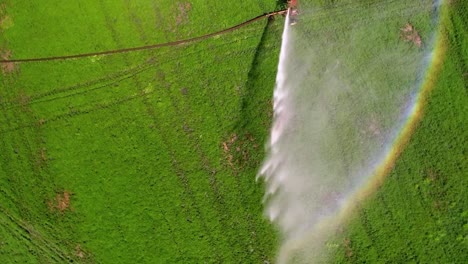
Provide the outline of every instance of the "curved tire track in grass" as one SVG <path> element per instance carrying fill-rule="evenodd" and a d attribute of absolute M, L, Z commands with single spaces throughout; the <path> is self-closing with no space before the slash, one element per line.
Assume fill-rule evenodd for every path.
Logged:
<path fill-rule="evenodd" d="M 66 112 L 61 113 L 48 117 L 43 117 L 43 121 L 38 120 L 31 122 L 25 122 L 18 124 L 13 127 L 7 127 L 0 130 L 0 134 L 4 134 L 14 132 L 23 129 L 42 125 L 61 120 L 75 117 L 80 115 L 89 114 L 98 111 L 106 109 L 125 103 L 129 102 L 134 100 L 157 92 L 156 90 L 143 93 L 141 92 L 137 94 L 118 98 L 110 102 L 102 103 L 96 103 L 89 107 L 85 104 L 79 106 Z M 75 94 L 70 95 L 66 95 L 58 98 L 53 98 L 41 101 L 32 101 L 27 105 L 38 103 L 49 102 L 58 99 L 62 99 L 81 94 L 84 92 L 80 92 Z M 4 108 L 5 111 L 16 107 L 22 107 L 20 106 L 11 106 L 8 108 Z M 104 88 L 107 86 L 104 85 L 91 89 Z M 133 78 L 136 76 L 132 76 Z"/>
<path fill-rule="evenodd" d="M 9 176 L 8 180 L 11 184 L 12 196 L 8 195 L 10 200 L 17 199 L 19 213 L 16 216 L 10 213 L 1 205 L 0 210 L 5 219 L 0 218 L 0 222 L 11 235 L 23 241 L 31 246 L 33 251 L 37 253 L 43 253 L 42 257 L 52 259 L 56 261 L 73 261 L 74 258 L 70 252 L 67 252 L 67 245 L 60 247 L 58 243 L 59 239 L 53 235 L 46 238 L 37 230 L 33 226 L 37 224 L 38 214 L 43 213 L 41 208 L 30 209 L 24 205 L 24 188 L 23 183 L 26 176 L 17 171 L 13 161 L 10 165 L 2 166 L 2 170 Z M 39 126 L 35 126 L 30 130 L 23 130 L 15 135 L 11 135 L 11 141 L 25 152 L 23 161 L 31 170 L 31 175 L 35 185 L 42 186 L 41 189 L 46 190 L 46 182 L 49 183 L 55 181 L 49 176 L 47 160 L 42 160 L 38 157 L 39 151 L 45 149 L 42 140 L 42 132 Z M 34 118 L 29 108 L 24 105 L 14 112 L 2 111 L 5 122 L 10 124 L 16 120 L 30 120 Z M 7 86 L 12 84 L 17 78 L 19 73 L 16 71 L 6 76 L 2 83 Z M 21 96 L 21 91 L 6 91 L 0 95 L 16 97 Z M 6 154 L 8 147 L 5 139 L 0 147 Z M 41 200 L 45 197 L 39 193 L 37 199 Z M 0 105 L 2 110 L 5 110 L 4 106 Z M 16 159 L 11 157 L 9 160 Z"/>
<path fill-rule="evenodd" d="M 0 106 L 6 106 L 6 110 L 39 103 L 46 103 L 57 100 L 85 94 L 89 92 L 95 91 L 111 87 L 125 80 L 130 79 L 149 70 L 153 69 L 154 66 L 159 65 L 163 65 L 174 62 L 179 59 L 178 57 L 174 59 L 165 61 L 161 63 L 154 62 L 154 57 L 152 57 L 147 60 L 135 66 L 129 67 L 123 70 L 112 73 L 102 77 L 79 83 L 63 87 L 59 87 L 48 91 L 35 94 L 28 95 L 28 101 L 21 105 L 17 104 L 17 100 L 13 99 L 0 101 Z M 208 48 L 194 52 L 193 52 L 183 56 L 192 56 L 208 50 Z M 231 52 L 227 55 L 235 55 L 241 52 L 247 52 L 250 50 L 240 50 L 238 51 Z M 236 41 L 230 41 L 216 47 L 231 44 Z M 206 65 L 202 61 L 200 65 Z M 253 38 L 251 36 L 245 39 Z M 52 97 L 47 99 L 42 98 Z"/>

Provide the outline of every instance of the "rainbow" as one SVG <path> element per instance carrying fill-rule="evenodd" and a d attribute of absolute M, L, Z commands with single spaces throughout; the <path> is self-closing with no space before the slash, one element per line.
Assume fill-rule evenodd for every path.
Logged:
<path fill-rule="evenodd" d="M 431 92 L 434 88 L 437 81 L 437 77 L 441 71 L 448 46 L 446 30 L 449 8 L 441 0 L 437 5 L 439 10 L 435 18 L 437 25 L 436 31 L 432 39 L 432 51 L 426 58 L 423 65 L 424 70 L 419 79 L 419 83 L 416 84 L 417 89 L 413 94 L 409 105 L 403 114 L 401 124 L 395 129 L 390 141 L 385 146 L 381 156 L 377 157 L 371 168 L 360 174 L 365 176 L 361 182 L 341 199 L 339 207 L 333 212 L 323 217 L 307 232 L 300 237 L 285 242 L 280 250 L 278 262 L 285 263 L 289 257 L 299 251 L 304 250 L 304 246 L 310 246 L 310 242 L 321 236 L 334 230 L 353 215 L 360 203 L 378 190 L 381 186 L 393 168 L 398 158 L 410 140 L 413 133 L 416 129 L 423 116 L 424 110 Z"/>
<path fill-rule="evenodd" d="M 339 213 L 343 217 L 350 214 L 352 210 L 357 204 L 376 191 L 383 183 L 386 177 L 395 165 L 396 161 L 410 140 L 412 135 L 420 121 L 423 115 L 428 98 L 437 81 L 437 77 L 441 71 L 448 45 L 446 36 L 445 21 L 448 17 L 448 8 L 441 0 L 438 6 L 440 9 L 436 18 L 439 23 L 432 41 L 433 43 L 433 50 L 426 59 L 425 66 L 425 71 L 422 76 L 418 85 L 419 89 L 414 94 L 410 106 L 405 112 L 402 124 L 396 129 L 391 141 L 386 146 L 382 156 L 378 158 L 365 182 L 357 189 L 349 195 L 346 203 L 344 203 Z"/>

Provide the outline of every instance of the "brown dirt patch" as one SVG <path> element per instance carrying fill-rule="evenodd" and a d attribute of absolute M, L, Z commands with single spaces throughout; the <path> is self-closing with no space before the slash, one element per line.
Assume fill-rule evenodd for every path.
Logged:
<path fill-rule="evenodd" d="M 71 192 L 67 191 L 62 191 L 64 192 L 57 193 L 54 199 L 50 200 L 48 203 L 49 209 L 52 211 L 57 211 L 63 214 L 63 213 L 68 210 L 72 210 L 70 208 Z"/>
<path fill-rule="evenodd" d="M 176 24 L 177 26 L 188 23 L 189 19 L 188 13 L 191 11 L 192 7 L 190 3 L 188 2 L 179 2 L 178 4 L 177 2 Z"/>
<path fill-rule="evenodd" d="M 250 154 L 258 149 L 259 145 L 251 134 L 247 133 L 241 136 L 234 133 L 226 140 L 222 142 L 221 146 L 223 150 L 227 163 L 233 170 L 242 169 L 249 165 L 252 160 Z"/>
<path fill-rule="evenodd" d="M 13 23 L 11 17 L 7 15 L 6 14 L 6 5 L 7 4 L 4 3 L 0 4 L 0 33 L 5 29 L 11 27 Z M 0 63 L 0 67 L 1 71 L 3 74 L 7 74 L 12 73 L 15 69 L 15 64 L 13 63 Z M 0 59 L 3 60 L 8 60 L 12 57 L 12 53 L 10 50 L 3 48 L 3 50 L 0 46 Z"/>
<path fill-rule="evenodd" d="M 417 46 L 419 49 L 422 45 L 422 41 L 420 36 L 418 32 L 411 23 L 406 23 L 404 27 L 400 28 L 400 38 L 406 42 L 410 42 Z"/>
<path fill-rule="evenodd" d="M 2 73 L 4 74 L 8 74 L 13 72 L 15 69 L 16 68 L 15 63 L 14 63 L 8 62 L 10 63 L 0 63 Z M 0 58 L 3 60 L 8 60 L 11 58 L 12 52 L 9 50 L 0 50 Z"/>
<path fill-rule="evenodd" d="M 80 245 L 79 244 L 75 247 L 75 251 L 74 254 L 81 259 L 83 259 L 85 257 L 85 253 L 82 249 Z"/>

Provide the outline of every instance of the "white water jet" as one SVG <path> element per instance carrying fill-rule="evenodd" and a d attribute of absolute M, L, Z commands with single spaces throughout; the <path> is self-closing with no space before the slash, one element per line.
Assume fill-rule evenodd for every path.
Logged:
<path fill-rule="evenodd" d="M 417 0 L 413 1 L 395 0 L 391 2 L 376 2 L 369 5 L 349 4 L 326 9 L 317 9 L 311 4 L 303 4 L 301 18 L 297 25 L 290 27 L 289 12 L 286 17 L 273 100 L 274 117 L 268 146 L 268 155 L 258 175 L 266 182 L 265 215 L 279 227 L 282 239 L 277 259 L 278 263 L 322 263 L 333 249 L 327 248 L 326 243 L 342 224 L 337 215 L 372 173 L 380 156 L 384 155 L 405 119 L 404 114 L 417 88 L 418 79 L 424 67 L 423 58 L 432 49 L 429 42 L 433 28 L 429 25 L 433 7 L 430 0 Z M 425 43 L 419 47 L 417 36 Z M 404 30 L 411 27 L 411 35 Z"/>

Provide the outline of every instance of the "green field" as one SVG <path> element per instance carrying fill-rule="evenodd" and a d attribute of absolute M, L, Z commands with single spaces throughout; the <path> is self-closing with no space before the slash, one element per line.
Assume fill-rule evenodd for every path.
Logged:
<path fill-rule="evenodd" d="M 466 153 L 468 134 L 466 130 L 466 121 L 468 117 L 468 99 L 467 95 L 468 79 L 468 43 L 467 39 L 468 17 L 468 5 L 459 1 L 453 1 L 449 8 L 450 16 L 445 18 L 442 22 L 447 34 L 448 48 L 444 63 L 437 79 L 436 84 L 427 101 L 424 116 L 406 148 L 398 160 L 394 168 L 379 191 L 358 208 L 357 212 L 334 243 L 329 243 L 330 247 L 339 249 L 333 262 L 342 263 L 465 263 L 468 258 L 468 202 L 466 191 L 468 185 Z"/>
<path fill-rule="evenodd" d="M 34 262 L 48 263 L 70 261 L 121 263 L 260 262 L 273 259 L 276 233 L 262 216 L 262 186 L 253 180 L 262 157 L 263 145 L 269 127 L 270 99 L 273 86 L 282 22 L 262 20 L 233 33 L 192 44 L 150 51 L 66 61 L 18 64 L 13 71 L 2 75 L 0 132 L 2 136 L 1 155 L 1 259 L 19 263 Z M 275 2 L 263 1 L 253 4 L 231 3 L 228 9 L 218 1 L 157 1 L 140 1 L 136 4 L 130 1 L 89 1 L 85 4 L 50 1 L 46 4 L 32 1 L 3 1 L 4 16 L 9 16 L 14 25 L 3 31 L 1 42 L 3 48 L 11 51 L 15 58 L 37 57 L 98 51 L 166 42 L 201 35 L 233 26 L 258 15 L 275 9 Z"/>
<path fill-rule="evenodd" d="M 274 261 L 279 239 L 277 231 L 263 216 L 263 185 L 254 181 L 264 155 L 264 145 L 271 123 L 271 103 L 284 19 L 278 16 L 271 20 L 264 19 L 233 32 L 190 44 L 138 52 L 60 61 L 24 63 L 3 66 L 0 73 L 0 263 L 265 263 Z M 466 130 L 464 124 L 467 117 L 468 7 L 460 0 L 451 2 L 450 18 L 447 22 L 450 46 L 440 77 L 428 103 L 425 115 L 410 143 L 380 191 L 360 208 L 336 244 L 336 262 L 418 262 L 459 263 L 468 258 L 468 210 L 466 194 Z M 174 41 L 218 31 L 280 8 L 276 0 L 238 1 L 197 0 L 83 1 L 26 1 L 0 0 L 0 55 L 3 59 L 40 57 L 86 53 Z M 314 1 L 324 5 L 330 1 Z"/>

